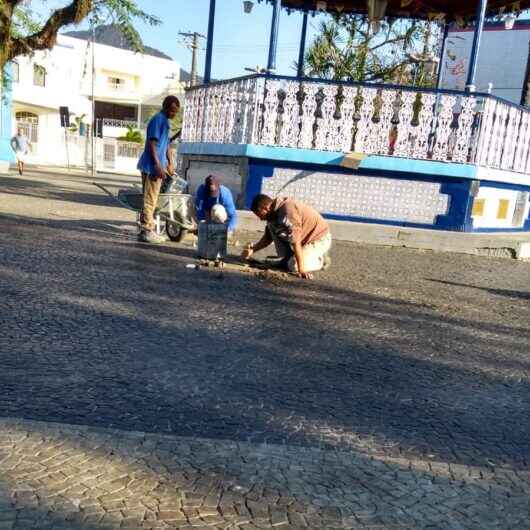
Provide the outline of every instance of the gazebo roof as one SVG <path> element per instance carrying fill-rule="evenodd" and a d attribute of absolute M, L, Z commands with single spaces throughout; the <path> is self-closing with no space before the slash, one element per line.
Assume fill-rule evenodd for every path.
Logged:
<path fill-rule="evenodd" d="M 400 18 L 432 18 L 439 14 L 445 14 L 446 20 L 454 20 L 460 17 L 468 20 L 475 17 L 476 8 L 479 0 L 389 0 L 385 16 Z M 367 0 L 282 0 L 282 6 L 288 9 L 316 11 L 323 10 L 330 13 L 367 14 Z M 515 9 L 522 10 L 530 8 L 530 0 L 515 1 L 499 0 L 489 0 L 487 7 L 488 15 L 498 14 L 503 7 L 506 14 L 510 13 Z"/>

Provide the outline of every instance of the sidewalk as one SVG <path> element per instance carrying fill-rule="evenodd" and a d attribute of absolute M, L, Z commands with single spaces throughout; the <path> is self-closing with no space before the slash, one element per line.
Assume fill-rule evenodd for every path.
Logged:
<path fill-rule="evenodd" d="M 497 257 L 503 257 L 517 259 L 530 259 L 530 233 L 509 234 L 505 233 L 469 233 L 399 227 L 376 224 L 329 220 L 333 236 L 335 240 L 368 244 L 403 247 L 440 252 L 450 252 Z M 239 211 L 240 222 L 238 227 L 242 230 L 256 231 L 263 229 L 263 225 L 251 212 Z"/>

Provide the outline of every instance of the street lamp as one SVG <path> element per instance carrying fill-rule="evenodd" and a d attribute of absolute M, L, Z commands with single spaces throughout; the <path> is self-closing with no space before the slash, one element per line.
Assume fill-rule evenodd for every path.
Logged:
<path fill-rule="evenodd" d="M 254 5 L 254 2 L 250 0 L 244 0 L 243 3 L 244 13 L 248 13 L 247 14 L 251 13 L 252 10 Z"/>
<path fill-rule="evenodd" d="M 378 33 L 381 27 L 381 22 L 385 15 L 388 3 L 388 0 L 367 0 L 368 19 L 369 19 L 371 28 L 375 35 Z"/>
<path fill-rule="evenodd" d="M 367 0 L 368 17 L 371 22 L 378 22 L 382 20 L 385 16 L 386 11 L 388 3 L 388 0 Z"/>

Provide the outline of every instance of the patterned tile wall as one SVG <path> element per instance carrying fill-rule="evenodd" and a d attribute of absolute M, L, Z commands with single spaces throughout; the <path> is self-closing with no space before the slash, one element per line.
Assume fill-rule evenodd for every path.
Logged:
<path fill-rule="evenodd" d="M 354 217 L 427 224 L 434 224 L 436 216 L 447 214 L 449 206 L 449 196 L 441 193 L 441 184 L 414 180 L 400 180 L 390 178 L 307 171 L 294 169 L 276 168 L 272 177 L 263 180 L 262 193 L 274 196 L 288 196 L 304 201 L 324 213 Z"/>

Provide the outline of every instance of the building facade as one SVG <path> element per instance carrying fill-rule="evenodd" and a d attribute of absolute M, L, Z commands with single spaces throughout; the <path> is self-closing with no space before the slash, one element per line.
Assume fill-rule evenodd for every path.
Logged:
<path fill-rule="evenodd" d="M 528 70 L 530 37 L 530 20 L 520 20 L 515 23 L 513 29 L 506 29 L 505 23 L 491 23 L 486 25 L 482 37 L 477 70 L 476 89 L 480 92 L 487 92 L 491 88 L 492 94 L 517 104 L 522 102 L 523 91 Z M 467 28 L 463 29 L 456 27 L 449 32 L 441 70 L 441 88 L 456 90 L 464 90 L 466 82 L 473 38 L 473 28 Z"/>
<path fill-rule="evenodd" d="M 182 94 L 183 88 L 180 82 L 180 66 L 169 57 L 149 47 L 141 54 L 121 46 L 117 28 L 105 26 L 97 29 L 94 51 L 90 32 L 76 32 L 59 36 L 52 51 L 37 52 L 31 57 L 20 57 L 12 63 L 12 135 L 21 128 L 31 141 L 32 147 L 28 161 L 33 164 L 91 166 L 90 130 L 93 123 L 98 137 L 96 143 L 97 164 L 99 168 L 133 171 L 142 145 L 116 140 L 126 134 L 129 128 L 142 130 L 151 115 L 158 111 L 165 96 Z M 69 107 L 70 128 L 62 127 L 59 107 Z M 94 78 L 92 74 L 92 57 L 94 57 Z M 92 116 L 92 97 L 95 111 Z"/>

